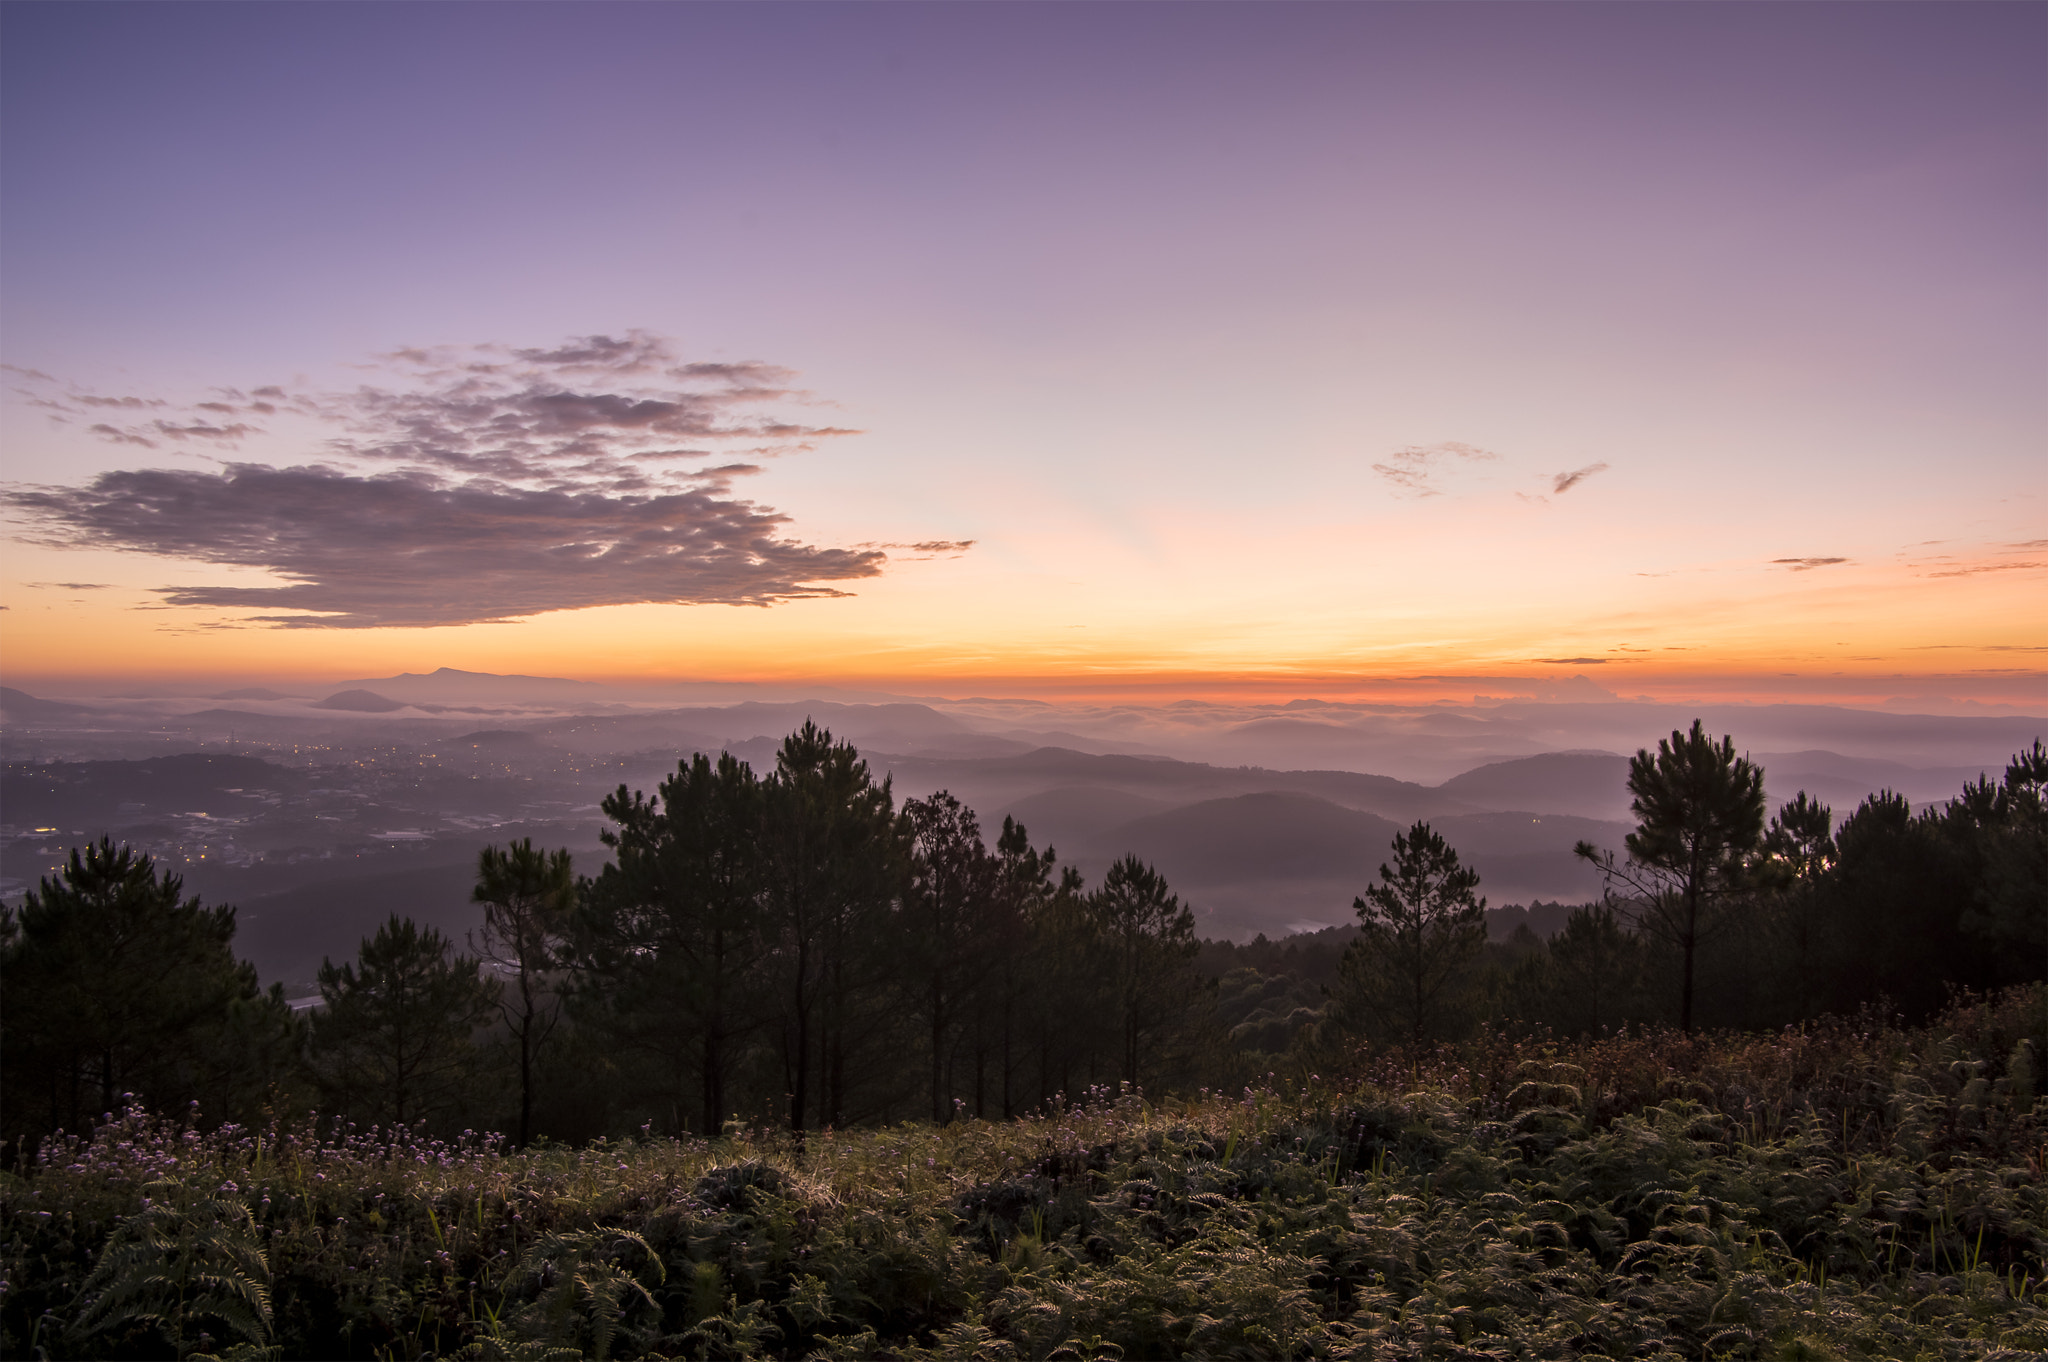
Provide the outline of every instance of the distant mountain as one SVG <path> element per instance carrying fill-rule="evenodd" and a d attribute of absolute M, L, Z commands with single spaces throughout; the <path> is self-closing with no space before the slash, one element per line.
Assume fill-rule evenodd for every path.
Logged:
<path fill-rule="evenodd" d="M 166 725 L 173 723 L 196 727 L 203 723 L 209 725 L 217 724 L 242 725 L 261 727 L 269 731 L 281 733 L 304 727 L 306 721 L 297 716 L 276 715 L 236 709 L 213 708 L 165 720 Z"/>
<path fill-rule="evenodd" d="M 1539 813 L 1571 814 L 1591 818 L 1626 818 L 1631 800 L 1626 787 L 1628 759 L 1609 753 L 1559 752 L 1487 764 L 1444 781 L 1437 789 L 1481 808 Z"/>
<path fill-rule="evenodd" d="M 1026 785 L 1107 786 L 1178 804 L 1241 794 L 1286 791 L 1316 796 L 1341 806 L 1375 814 L 1404 823 L 1440 814 L 1470 811 L 1473 806 L 1425 786 L 1378 775 L 1340 770 L 1273 770 L 1250 767 L 1220 766 L 1155 757 L 1112 754 L 1097 755 L 1044 747 L 1022 756 L 977 763 L 953 763 L 945 769 Z"/>
<path fill-rule="evenodd" d="M 1871 794 L 1886 788 L 1903 795 L 1917 805 L 1955 798 L 1966 784 L 1984 776 L 1996 781 L 2002 778 L 2004 762 L 1989 762 L 1968 766 L 1912 766 L 1900 762 L 1845 756 L 1821 749 L 1781 753 L 1756 753 L 1753 758 L 1765 767 L 1766 786 L 1774 809 L 1800 791 L 1833 807 L 1839 820 Z"/>
<path fill-rule="evenodd" d="M 1408 777 L 1426 772 L 1432 780 L 1487 759 L 1539 749 L 1543 745 L 1500 732 L 1487 718 L 1437 711 L 1417 713 L 1348 712 L 1340 718 L 1280 716 L 1262 717 L 1225 725 L 1207 732 L 1186 722 L 1174 740 L 1162 744 L 1175 753 L 1225 764 L 1245 763 L 1272 767 L 1338 769 L 1361 772 L 1395 770 Z"/>
<path fill-rule="evenodd" d="M 278 701 L 302 698 L 259 687 L 239 689 L 213 695 L 207 698 L 220 701 L 250 700 L 259 701 Z"/>
<path fill-rule="evenodd" d="M 1327 882 L 1348 885 L 1351 896 L 1377 881 L 1378 867 L 1390 859 L 1393 837 L 1408 828 L 1391 820 L 1302 793 L 1273 791 L 1201 802 L 1144 816 L 1072 842 L 1071 848 L 1093 873 L 1120 855 L 1135 854 L 1157 866 L 1174 885 L 1197 895 L 1212 887 L 1293 882 Z M 1618 848 L 1630 825 L 1618 821 L 1521 813 L 1476 813 L 1432 818 L 1430 823 L 1482 877 L 1481 890 L 1497 903 L 1541 897 L 1582 901 L 1599 896 L 1599 876 L 1571 853 L 1579 839 Z M 1081 792 L 1058 792 L 1070 799 Z"/>
<path fill-rule="evenodd" d="M 1632 822 L 1563 815 L 1502 812 L 1453 816 L 1432 821 L 1432 826 L 1458 850 L 1463 863 L 1481 872 L 1480 892 L 1496 904 L 1544 899 L 1583 902 L 1599 898 L 1602 888 L 1600 875 L 1571 852 L 1580 839 L 1622 853 L 1624 837 L 1635 827 Z"/>
<path fill-rule="evenodd" d="M 852 704 L 825 700 L 787 703 L 747 702 L 735 705 L 582 716 L 547 723 L 535 729 L 564 745 L 582 751 L 625 752 L 668 746 L 684 758 L 697 749 L 712 753 L 761 737 L 776 744 L 810 720 L 831 732 L 835 739 L 852 741 L 870 761 L 883 752 L 968 757 L 1012 754 L 1029 749 L 1021 742 L 980 732 L 960 720 L 920 703 Z"/>
<path fill-rule="evenodd" d="M 1313 795 L 1274 791 L 1201 802 L 1135 820 L 1091 838 L 1090 849 L 1098 860 L 1133 854 L 1157 866 L 1178 888 L 1255 881 L 1354 879 L 1361 890 L 1384 858 L 1398 825 L 1382 817 L 1345 808 Z"/>
<path fill-rule="evenodd" d="M 351 680 L 334 683 L 339 690 L 363 689 L 409 701 L 449 702 L 463 700 L 524 701 L 534 703 L 567 700 L 602 700 L 606 689 L 593 683 L 558 678 L 480 673 L 444 667 L 428 674 L 404 673 L 393 677 Z"/>
<path fill-rule="evenodd" d="M 29 719 L 57 719 L 91 713 L 89 707 L 38 698 L 14 688 L 0 687 L 0 711 L 16 720 Z"/>
<path fill-rule="evenodd" d="M 1699 717 L 1710 736 L 1732 735 L 1738 752 L 1813 749 L 1925 767 L 1996 758 L 2001 772 L 2005 758 L 2043 736 L 2048 720 L 2038 716 L 1962 716 L 1901 713 L 1828 705 L 1780 704 L 1763 705 L 1638 703 L 1541 705 L 1511 702 L 1484 711 L 1497 726 L 1531 733 L 1570 734 L 1572 746 L 1626 752 L 1649 748 Z M 1542 745 L 1559 746 L 1555 736 Z"/>
<path fill-rule="evenodd" d="M 1482 808 L 1629 820 L 1628 759 L 1613 754 L 1565 752 L 1491 763 L 1449 779 L 1436 788 Z M 1967 782 L 1985 774 L 1996 780 L 2002 771 L 2002 762 L 1973 766 L 1916 766 L 1901 762 L 1809 749 L 1792 752 L 1751 752 L 1749 758 L 1764 768 L 1767 797 L 1772 810 L 1802 791 L 1833 807 L 1839 819 L 1877 790 L 1892 789 L 1919 805 L 1953 798 Z"/>
<path fill-rule="evenodd" d="M 370 713 L 388 713 L 407 707 L 407 702 L 396 700 L 366 689 L 352 689 L 339 692 L 313 704 L 313 708 L 327 710 Z"/>
<path fill-rule="evenodd" d="M 1120 790 L 1095 786 L 1064 786 L 1022 798 L 986 819 L 985 834 L 992 841 L 1006 815 L 1024 825 L 1032 845 L 1042 850 L 1049 845 L 1065 857 L 1084 846 L 1092 847 L 1104 832 L 1171 808 L 1166 801 Z"/>

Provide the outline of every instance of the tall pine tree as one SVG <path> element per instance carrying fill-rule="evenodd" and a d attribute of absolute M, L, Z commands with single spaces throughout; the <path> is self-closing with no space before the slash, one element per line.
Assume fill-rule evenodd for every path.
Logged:
<path fill-rule="evenodd" d="M 5 1130 L 20 1138 L 62 1127 L 76 1131 L 130 1093 L 162 1110 L 207 1093 L 240 1108 L 260 1103 L 271 1084 L 289 1080 L 295 1028 L 280 989 L 259 991 L 255 970 L 232 954 L 236 909 L 184 897 L 179 876 L 161 872 L 150 857 L 104 840 L 72 852 L 64 869 L 29 893 L 19 910 L 0 912 L 0 1042 L 7 1082 Z M 211 1115 L 240 1117 L 254 1112 L 224 1110 Z"/>
<path fill-rule="evenodd" d="M 1353 902 L 1363 929 L 1341 959 L 1337 1013 L 1352 1025 L 1387 1038 L 1416 1041 L 1446 1036 L 1461 1028 L 1469 1016 L 1464 1002 L 1472 966 L 1485 944 L 1484 900 L 1473 895 L 1480 876 L 1462 865 L 1454 848 L 1424 821 L 1393 839 L 1394 862 L 1379 868 L 1380 881 Z"/>

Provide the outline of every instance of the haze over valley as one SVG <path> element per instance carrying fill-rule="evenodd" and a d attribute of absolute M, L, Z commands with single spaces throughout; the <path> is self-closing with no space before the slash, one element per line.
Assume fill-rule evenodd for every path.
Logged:
<path fill-rule="evenodd" d="M 988 837 L 1011 816 L 1092 880 L 1126 853 L 1153 863 L 1192 906 L 1202 935 L 1236 940 L 1345 926 L 1398 830 L 1427 819 L 1478 872 L 1493 907 L 1595 899 L 1600 876 L 1571 852 L 1577 840 L 1617 848 L 1630 828 L 1625 754 L 1691 722 L 1693 709 L 1618 700 L 1415 705 L 1091 704 L 935 699 L 754 699 L 638 691 L 565 680 L 442 671 L 337 681 L 297 693 L 251 686 L 205 696 L 0 694 L 5 766 L 0 796 L 0 892 L 14 902 L 84 840 L 107 836 L 157 854 L 206 900 L 239 906 L 237 947 L 265 977 L 305 993 L 322 957 L 343 958 L 392 911 L 463 938 L 478 918 L 470 898 L 479 850 L 519 838 L 569 850 L 584 875 L 603 864 L 601 799 L 622 784 L 649 791 L 693 752 L 728 752 L 767 770 L 783 737 L 809 718 L 855 744 L 900 801 L 947 789 L 977 812 Z M 2002 766 L 2044 728 L 2040 718 L 1913 715 L 1829 706 L 1707 706 L 1700 714 L 1763 765 L 1773 806 L 1803 791 L 1844 813 L 1881 788 L 1930 805 Z"/>

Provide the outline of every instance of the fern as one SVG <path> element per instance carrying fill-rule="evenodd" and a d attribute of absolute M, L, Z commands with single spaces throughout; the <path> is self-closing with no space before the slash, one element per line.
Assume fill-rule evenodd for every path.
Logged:
<path fill-rule="evenodd" d="M 585 1354 L 577 1347 L 554 1345 L 530 1340 L 506 1339 L 493 1335 L 487 1335 L 464 1346 L 453 1355 L 454 1362 L 581 1362 Z"/>
<path fill-rule="evenodd" d="M 633 1271 L 624 1266 L 624 1258 L 636 1248 L 659 1282 L 666 1282 L 666 1270 L 642 1236 L 631 1230 L 611 1228 L 576 1231 L 552 1231 L 542 1236 L 523 1254 L 514 1276 L 537 1292 L 535 1301 L 519 1313 L 516 1322 L 522 1335 L 546 1341 L 588 1346 L 588 1356 L 604 1362 L 628 1315 L 642 1305 L 659 1316 L 661 1305 Z"/>
<path fill-rule="evenodd" d="M 137 1324 L 154 1326 L 164 1333 L 182 1360 L 207 1336 L 200 1326 L 212 1320 L 245 1342 L 261 1347 L 269 1341 L 271 1322 L 268 1261 L 258 1242 L 252 1214 L 244 1204 L 215 1195 L 192 1195 L 174 1181 L 157 1181 L 144 1187 L 143 1208 L 118 1222 L 80 1295 L 80 1311 L 68 1334 L 76 1342 Z"/>

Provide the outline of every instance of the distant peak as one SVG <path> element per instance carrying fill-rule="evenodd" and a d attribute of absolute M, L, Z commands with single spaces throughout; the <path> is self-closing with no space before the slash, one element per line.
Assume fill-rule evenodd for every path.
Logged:
<path fill-rule="evenodd" d="M 406 704 L 365 689 L 351 689 L 339 692 L 315 703 L 312 707 L 327 710 L 376 713 L 386 713 L 405 708 Z"/>

